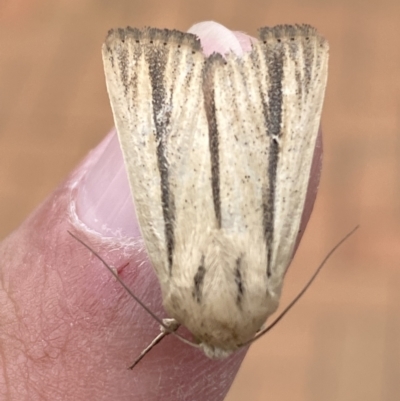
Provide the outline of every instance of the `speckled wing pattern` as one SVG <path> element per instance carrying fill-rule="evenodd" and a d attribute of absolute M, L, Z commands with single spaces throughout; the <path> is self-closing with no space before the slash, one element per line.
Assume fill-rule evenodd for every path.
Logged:
<path fill-rule="evenodd" d="M 293 253 L 305 200 L 327 79 L 328 43 L 309 25 L 284 25 L 259 30 L 259 40 L 241 58 L 234 54 L 204 56 L 198 39 L 193 34 L 150 28 L 140 30 L 131 28 L 111 30 L 102 49 L 106 80 L 115 122 L 120 139 L 138 218 L 147 249 L 161 286 L 165 308 L 170 315 L 190 330 L 209 356 L 222 356 L 236 349 L 254 336 L 278 305 L 284 275 Z"/>

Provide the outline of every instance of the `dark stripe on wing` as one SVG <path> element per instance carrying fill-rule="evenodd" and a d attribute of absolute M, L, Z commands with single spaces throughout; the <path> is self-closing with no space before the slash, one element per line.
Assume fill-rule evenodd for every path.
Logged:
<path fill-rule="evenodd" d="M 242 307 L 242 303 L 243 297 L 245 290 L 245 288 L 242 276 L 241 267 L 241 258 L 236 259 L 235 276 L 235 282 L 237 286 L 237 292 L 236 303 L 240 310 Z"/>
<path fill-rule="evenodd" d="M 263 216 L 264 236 L 268 253 L 267 258 L 267 276 L 271 277 L 271 246 L 273 239 L 274 217 L 275 191 L 277 167 L 279 159 L 279 139 L 282 134 L 282 107 L 283 103 L 282 84 L 284 76 L 283 67 L 285 54 L 280 34 L 280 30 L 265 28 L 260 31 L 260 40 L 264 42 L 264 61 L 267 67 L 269 80 L 269 84 L 267 94 L 267 99 L 261 94 L 263 101 L 263 111 L 265 120 L 266 132 L 269 139 L 269 149 L 268 168 L 267 172 L 268 178 L 268 187 L 263 191 L 264 195 L 263 204 Z"/>
<path fill-rule="evenodd" d="M 204 254 L 201 259 L 201 261 L 193 280 L 194 287 L 193 288 L 192 295 L 196 302 L 200 304 L 202 300 L 202 292 L 203 288 L 204 278 L 206 271 L 204 264 L 204 258 L 205 260 Z"/>
<path fill-rule="evenodd" d="M 211 163 L 211 180 L 213 200 L 215 215 L 219 229 L 221 226 L 221 210 L 220 187 L 220 176 L 219 153 L 219 141 L 218 124 L 216 114 L 215 94 L 214 71 L 214 66 L 221 62 L 225 63 L 221 55 L 217 54 L 213 54 L 207 59 L 204 71 L 203 80 L 204 103 L 208 125 L 209 139 L 209 144 Z"/>
<path fill-rule="evenodd" d="M 165 72 L 168 56 L 168 49 L 158 42 L 154 43 L 151 38 L 152 30 L 149 30 L 150 39 L 145 50 L 148 64 L 152 90 L 153 119 L 156 129 L 157 151 L 158 168 L 160 173 L 161 193 L 161 199 L 165 228 L 165 236 L 167 244 L 168 263 L 171 274 L 175 241 L 174 234 L 175 208 L 173 194 L 169 187 L 169 166 L 167 156 L 167 147 L 169 131 L 170 117 L 170 106 L 165 86 Z M 157 29 L 153 33 L 160 33 Z"/>

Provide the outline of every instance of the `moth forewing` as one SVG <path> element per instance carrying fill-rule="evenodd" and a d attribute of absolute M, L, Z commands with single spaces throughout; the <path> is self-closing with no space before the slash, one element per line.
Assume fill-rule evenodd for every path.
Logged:
<path fill-rule="evenodd" d="M 252 65 L 250 55 L 244 55 L 242 59 L 231 54 L 226 56 L 211 56 L 207 62 L 204 81 L 205 105 L 209 123 L 210 142 L 215 144 L 210 151 L 218 156 L 212 177 L 218 186 L 214 193 L 216 216 L 220 216 L 220 228 L 216 234 L 225 253 L 221 252 L 221 258 L 217 263 L 226 263 L 225 273 L 218 289 L 208 295 L 202 306 L 208 302 L 212 304 L 218 301 L 227 308 L 222 312 L 230 322 L 225 322 L 223 316 L 213 319 L 219 322 L 214 324 L 215 332 L 222 340 L 222 325 L 227 326 L 230 338 L 224 338 L 224 344 L 218 344 L 220 348 L 233 349 L 246 338 L 252 337 L 277 306 L 277 299 L 272 297 L 268 289 L 268 280 L 266 272 L 268 261 L 268 250 L 265 238 L 264 214 L 265 208 L 263 202 L 269 191 L 268 160 L 270 141 L 266 133 L 262 102 L 262 96 L 257 81 L 260 71 Z M 214 276 L 206 274 L 205 279 L 212 280 Z M 225 290 L 224 299 L 219 293 Z M 218 339 L 211 340 L 216 344 Z M 210 288 L 213 283 L 207 283 Z M 230 314 L 225 313 L 228 308 Z"/>
<path fill-rule="evenodd" d="M 202 100 L 200 83 L 203 59 L 198 41 L 194 36 L 175 31 L 163 31 L 155 29 L 136 30 L 129 28 L 125 30 L 111 31 L 103 48 L 106 80 L 116 125 L 123 152 L 138 219 L 150 258 L 161 282 L 168 282 L 171 260 L 174 249 L 173 225 L 177 199 L 176 176 L 171 176 L 171 169 L 185 181 L 185 166 L 190 160 L 191 147 L 201 136 L 201 120 Z M 176 157 L 181 157 L 181 164 L 175 167 L 174 162 Z M 187 134 L 186 141 L 182 141 L 181 132 Z"/>
<path fill-rule="evenodd" d="M 110 31 L 103 48 L 103 59 L 105 70 L 106 82 L 115 123 L 117 129 L 132 192 L 135 193 L 135 206 L 138 211 L 137 215 L 143 234 L 149 236 L 147 248 L 150 255 L 157 254 L 159 258 L 154 261 L 154 266 L 160 266 L 160 260 L 166 252 L 156 252 L 157 249 L 165 244 L 164 231 L 160 231 L 163 222 L 155 217 L 162 212 L 162 205 L 147 204 L 147 197 L 160 198 L 161 190 L 159 183 L 159 176 L 153 173 L 157 168 L 157 158 L 146 158 L 145 154 L 153 154 L 156 150 L 156 139 L 147 133 L 155 131 L 151 93 L 151 82 L 149 77 L 144 44 L 136 41 L 143 38 L 142 32 L 135 29 L 119 29 Z M 144 190 L 140 191 L 140 184 L 131 178 L 136 173 L 139 169 L 142 186 L 149 186 Z M 152 219 L 153 232 L 148 230 L 146 225 L 142 225 L 142 220 L 147 218 Z"/>
<path fill-rule="evenodd" d="M 254 336 L 269 315 L 277 308 L 284 274 L 292 256 L 304 206 L 326 82 L 328 50 L 327 44 L 311 27 L 301 25 L 260 29 L 260 41 L 253 44 L 253 49 L 240 58 L 234 54 L 203 56 L 199 42 L 193 35 L 174 31 L 151 29 L 139 30 L 131 29 L 111 31 L 102 49 L 107 85 L 115 121 L 123 152 L 138 218 L 147 249 L 161 286 L 165 308 L 170 316 L 188 328 L 209 356 L 223 356 L 235 350 Z"/>
<path fill-rule="evenodd" d="M 269 76 L 276 80 L 275 84 L 271 81 L 269 93 L 270 129 L 277 151 L 275 166 L 271 165 L 271 175 L 275 177 L 273 181 L 273 201 L 272 236 L 270 250 L 270 289 L 281 287 L 284 274 L 291 259 L 299 229 L 307 191 L 311 166 L 319 125 L 327 77 L 328 44 L 311 26 L 281 26 L 261 29 L 259 47 L 265 46 L 264 51 L 268 61 Z M 275 106 L 280 103 L 280 110 Z"/>

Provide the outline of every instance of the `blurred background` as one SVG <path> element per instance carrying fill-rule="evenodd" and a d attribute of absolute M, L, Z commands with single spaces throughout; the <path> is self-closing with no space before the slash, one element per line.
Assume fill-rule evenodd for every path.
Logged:
<path fill-rule="evenodd" d="M 330 42 L 330 71 L 323 114 L 324 142 L 324 164 L 319 194 L 307 231 L 286 279 L 282 305 L 287 304 L 301 288 L 328 251 L 357 223 L 361 228 L 330 260 L 319 278 L 291 313 L 272 331 L 252 347 L 228 396 L 227 401 L 289 400 L 293 401 L 400 400 L 400 179 L 400 2 L 396 0 L 291 0 L 167 0 L 0 0 L 0 240 L 15 229 L 93 147 L 101 141 L 113 124 L 103 74 L 100 48 L 108 28 L 128 25 L 165 27 L 187 30 L 194 22 L 214 19 L 230 28 L 254 35 L 259 26 L 302 22 L 314 25 Z"/>

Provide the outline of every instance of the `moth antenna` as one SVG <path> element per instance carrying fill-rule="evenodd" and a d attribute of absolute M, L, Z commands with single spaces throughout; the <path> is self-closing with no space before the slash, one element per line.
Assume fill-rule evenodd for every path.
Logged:
<path fill-rule="evenodd" d="M 268 326 L 264 329 L 258 332 L 255 337 L 241 345 L 244 346 L 249 345 L 260 338 L 274 327 L 292 308 L 300 299 L 305 293 L 314 281 L 321 270 L 328 260 L 332 255 L 349 237 L 353 235 L 355 231 L 360 227 L 357 225 L 337 243 L 325 257 L 307 283 L 300 292 L 289 304 L 275 320 Z"/>
<path fill-rule="evenodd" d="M 176 332 L 179 326 L 176 327 L 168 322 L 172 319 L 165 319 L 163 320 L 157 317 L 155 313 L 144 304 L 121 279 L 118 275 L 97 252 L 82 240 L 74 234 L 68 230 L 66 231 L 76 240 L 85 247 L 97 257 L 131 297 L 156 321 L 159 323 L 162 328 L 162 333 L 156 337 L 146 348 L 142 353 L 147 350 L 146 354 L 151 349 L 150 345 L 162 334 L 164 334 L 153 346 L 160 342 L 167 334 L 172 334 L 180 340 L 185 343 L 191 346 L 196 348 L 200 348 L 199 345 L 188 340 Z M 137 364 L 144 355 L 137 358 L 139 359 L 134 362 L 133 366 Z"/>

